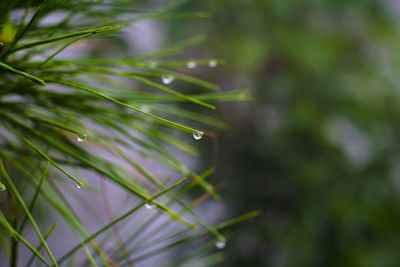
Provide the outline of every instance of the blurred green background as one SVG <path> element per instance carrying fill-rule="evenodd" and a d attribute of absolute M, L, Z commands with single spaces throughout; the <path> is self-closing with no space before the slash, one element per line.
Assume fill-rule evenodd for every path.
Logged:
<path fill-rule="evenodd" d="M 246 87 L 250 87 L 254 98 L 252 102 L 219 106 L 220 116 L 230 123 L 231 129 L 222 133 L 214 141 L 214 162 L 217 166 L 216 177 L 225 181 L 225 189 L 221 192 L 230 210 L 235 216 L 259 207 L 265 211 L 261 217 L 237 226 L 226 248 L 226 261 L 222 266 L 400 266 L 400 142 L 400 106 L 398 73 L 400 44 L 400 1 L 356 0 L 306 0 L 302 1 L 282 0 L 221 0 L 216 1 L 193 1 L 183 6 L 182 10 L 210 11 L 213 15 L 210 20 L 171 23 L 170 35 L 178 28 L 180 33 L 207 31 L 208 40 L 204 46 L 191 52 L 193 56 L 216 56 L 227 60 L 226 66 L 208 70 L 211 77 L 226 90 Z"/>

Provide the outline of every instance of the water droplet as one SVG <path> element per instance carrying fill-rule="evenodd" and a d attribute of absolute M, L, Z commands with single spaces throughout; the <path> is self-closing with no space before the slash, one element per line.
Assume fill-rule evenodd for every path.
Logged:
<path fill-rule="evenodd" d="M 5 191 L 6 189 L 5 185 L 1 184 L 0 185 L 0 191 Z"/>
<path fill-rule="evenodd" d="M 86 140 L 87 136 L 85 135 L 78 135 L 77 137 L 77 141 L 80 142 L 84 142 Z"/>
<path fill-rule="evenodd" d="M 198 130 L 194 131 L 193 132 L 193 138 L 197 140 L 201 139 L 202 138 L 204 133 L 201 131 L 196 131 Z"/>
<path fill-rule="evenodd" d="M 175 78 L 171 75 L 164 75 L 166 76 L 162 76 L 162 82 L 165 84 L 170 84 L 174 79 Z"/>
<path fill-rule="evenodd" d="M 212 68 L 216 67 L 218 64 L 219 63 L 215 60 L 211 60 L 208 62 L 208 66 Z"/>
<path fill-rule="evenodd" d="M 197 63 L 194 61 L 188 61 L 186 66 L 188 67 L 186 68 L 193 69 L 197 67 Z"/>
<path fill-rule="evenodd" d="M 83 183 L 81 182 L 77 182 L 76 185 L 77 188 L 80 189 L 83 187 Z"/>
<path fill-rule="evenodd" d="M 154 208 L 154 204 L 150 203 L 146 203 L 145 206 L 147 209 L 153 209 Z"/>
<path fill-rule="evenodd" d="M 220 237 L 220 239 L 219 237 L 215 243 L 215 245 L 218 249 L 222 249 L 225 248 L 226 244 L 226 239 L 224 237 Z"/>

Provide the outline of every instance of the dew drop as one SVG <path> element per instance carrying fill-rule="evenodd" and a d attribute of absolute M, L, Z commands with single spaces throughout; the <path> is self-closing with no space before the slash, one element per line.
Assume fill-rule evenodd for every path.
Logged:
<path fill-rule="evenodd" d="M 188 61 L 186 66 L 188 67 L 186 68 L 193 69 L 197 67 L 197 63 L 194 61 Z"/>
<path fill-rule="evenodd" d="M 162 78 L 161 78 L 163 83 L 166 84 L 171 84 L 169 83 L 173 82 L 174 78 L 172 75 L 164 75 L 166 76 L 162 76 Z"/>
<path fill-rule="evenodd" d="M 218 249 L 222 249 L 225 248 L 226 244 L 226 239 L 224 237 L 220 237 L 220 239 L 219 237 L 215 243 L 215 245 Z"/>
<path fill-rule="evenodd" d="M 145 206 L 148 210 L 149 208 L 149 210 L 154 208 L 154 204 L 150 203 L 146 203 Z"/>
<path fill-rule="evenodd" d="M 83 185 L 82 182 L 77 182 L 76 185 L 77 188 L 80 189 L 84 186 Z"/>
<path fill-rule="evenodd" d="M 204 133 L 200 131 L 196 131 L 198 130 L 194 131 L 193 132 L 193 138 L 197 140 L 200 140 L 203 136 Z"/>
<path fill-rule="evenodd" d="M 84 142 L 86 140 L 87 136 L 85 135 L 78 135 L 77 137 L 77 141 L 80 142 Z"/>
<path fill-rule="evenodd" d="M 1 184 L 0 185 L 0 191 L 5 191 L 6 189 L 5 185 Z"/>
<path fill-rule="evenodd" d="M 208 62 L 208 66 L 212 68 L 216 67 L 218 64 L 219 63 L 215 60 L 211 60 Z"/>

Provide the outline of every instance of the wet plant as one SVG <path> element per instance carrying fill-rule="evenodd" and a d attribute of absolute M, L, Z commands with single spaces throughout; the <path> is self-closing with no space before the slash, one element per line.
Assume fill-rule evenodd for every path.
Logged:
<path fill-rule="evenodd" d="M 184 13 L 174 11 L 188 1 L 171 1 L 161 4 L 143 4 L 138 1 L 55 0 L 33 1 L 2 0 L 0 5 L 0 141 L 0 240 L 2 265 L 7 262 L 12 266 L 30 266 L 34 263 L 52 266 L 134 266 L 150 260 L 158 266 L 211 265 L 224 259 L 219 249 L 225 248 L 228 236 L 223 233 L 225 228 L 258 215 L 258 210 L 212 226 L 195 211 L 196 207 L 209 198 L 219 199 L 216 187 L 206 180 L 213 172 L 212 168 L 198 174 L 185 164 L 177 154 L 197 156 L 199 142 L 214 136 L 212 129 L 225 127 L 224 123 L 201 111 L 212 111 L 219 102 L 249 100 L 248 90 L 220 91 L 219 87 L 191 73 L 193 68 L 220 66 L 224 61 L 213 59 L 182 60 L 179 56 L 185 48 L 203 40 L 200 36 L 183 40 L 146 54 L 137 54 L 126 48 L 129 44 L 128 30 L 142 20 L 156 20 L 206 18 L 209 14 L 200 12 Z M 164 253 L 185 244 L 190 248 L 189 255 L 170 258 Z M 104 202 L 100 211 L 85 195 L 93 195 Z M 75 243 L 70 246 L 61 237 L 65 231 Z M 198 188 L 203 191 L 198 198 L 193 199 L 192 190 Z M 186 93 L 184 87 L 195 88 L 194 93 Z M 194 112 L 192 106 L 201 106 L 200 112 Z M 111 194 L 111 189 L 118 191 L 117 196 Z M 115 197 L 119 205 L 111 205 Z M 91 227 L 87 221 L 96 221 Z"/>

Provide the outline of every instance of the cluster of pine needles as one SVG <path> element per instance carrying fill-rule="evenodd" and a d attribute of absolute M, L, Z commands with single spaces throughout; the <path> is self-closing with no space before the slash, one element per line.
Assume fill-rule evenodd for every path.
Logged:
<path fill-rule="evenodd" d="M 1 0 L 0 6 L 0 123 L 0 257 L 7 257 L 11 266 L 30 266 L 35 262 L 41 266 L 59 266 L 67 263 L 71 266 L 133 266 L 184 244 L 197 243 L 185 254 L 157 265 L 178 266 L 211 265 L 223 259 L 223 254 L 216 248 L 224 248 L 227 237 L 220 232 L 225 228 L 258 215 L 258 210 L 213 226 L 208 223 L 193 210 L 208 197 L 219 199 L 215 187 L 206 180 L 214 172 L 211 168 L 198 175 L 175 155 L 175 150 L 195 157 L 198 153 L 195 139 L 212 138 L 212 131 L 204 129 L 225 127 L 224 122 L 198 111 L 215 109 L 215 103 L 250 99 L 247 90 L 221 92 L 216 85 L 186 73 L 188 69 L 197 66 L 214 67 L 224 62 L 217 59 L 171 60 L 187 47 L 199 42 L 203 38 L 194 37 L 145 55 L 123 55 L 106 52 L 101 55 L 90 53 L 83 57 L 59 57 L 80 42 L 105 41 L 116 45 L 127 42 L 122 29 L 142 20 L 154 20 L 205 18 L 207 13 L 184 13 L 175 11 L 187 1 L 171 1 L 155 8 L 146 7 L 136 1 L 106 0 Z M 118 187 L 137 202 L 134 207 L 111 210 L 108 204 L 109 221 L 105 223 L 81 195 L 95 192 L 110 204 L 106 185 L 99 191 L 84 177 L 95 174 L 102 184 L 109 183 Z M 56 217 L 61 219 L 75 236 L 77 245 L 65 248 L 61 255 L 46 242 L 57 234 Z M 103 225 L 94 231 L 85 225 L 82 215 L 71 203 L 71 196 L 96 220 Z M 155 212 L 145 218 L 136 218 L 133 226 L 129 222 L 144 206 Z M 195 94 L 188 94 L 172 86 L 177 82 L 200 90 Z M 155 165 L 174 174 L 174 178 L 167 179 L 154 172 Z M 192 201 L 193 189 L 204 191 L 200 197 Z M 28 228 L 35 233 L 36 239 L 26 235 Z"/>

